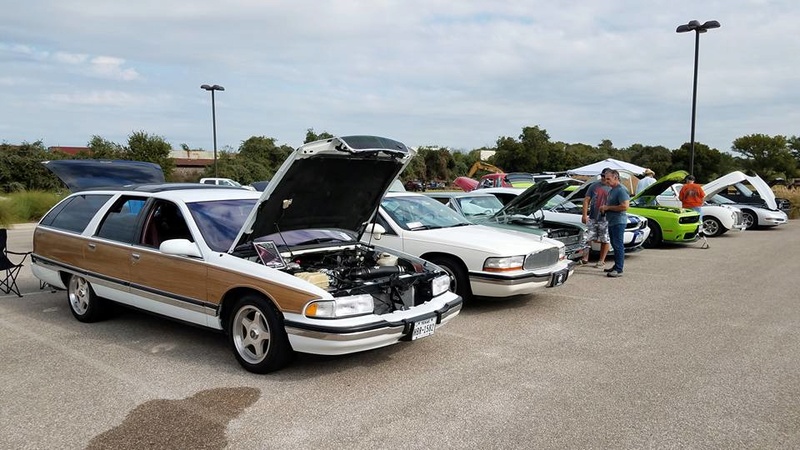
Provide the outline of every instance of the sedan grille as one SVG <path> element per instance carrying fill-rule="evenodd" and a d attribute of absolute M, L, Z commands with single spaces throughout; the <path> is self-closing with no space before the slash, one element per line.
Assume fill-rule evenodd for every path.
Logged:
<path fill-rule="evenodd" d="M 743 216 L 742 211 L 738 210 L 733 212 L 733 216 L 734 222 L 735 225 L 740 226 L 744 223 L 743 220 Z"/>
<path fill-rule="evenodd" d="M 551 247 L 538 252 L 529 254 L 526 258 L 523 266 L 525 270 L 533 270 L 551 266 L 557 263 L 560 257 L 558 247 Z"/>

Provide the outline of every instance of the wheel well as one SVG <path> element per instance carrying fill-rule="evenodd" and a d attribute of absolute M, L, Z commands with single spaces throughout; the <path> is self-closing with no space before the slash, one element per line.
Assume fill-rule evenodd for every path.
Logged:
<path fill-rule="evenodd" d="M 236 300 L 246 295 L 256 295 L 269 301 L 275 308 L 279 315 L 279 319 L 283 322 L 284 318 L 281 310 L 273 299 L 269 296 L 255 289 L 243 287 L 237 287 L 226 292 L 222 299 L 219 314 L 222 327 L 225 332 L 228 332 L 228 324 L 233 307 Z"/>
<path fill-rule="evenodd" d="M 462 269 L 468 274 L 468 270 L 465 263 L 458 257 L 451 254 L 436 252 L 429 252 L 431 253 L 426 253 L 420 256 L 423 259 L 428 260 L 438 258 L 449 259 L 454 261 L 459 264 Z"/>

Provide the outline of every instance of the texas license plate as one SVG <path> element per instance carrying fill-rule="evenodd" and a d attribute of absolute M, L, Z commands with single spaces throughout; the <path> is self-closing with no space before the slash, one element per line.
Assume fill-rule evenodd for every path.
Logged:
<path fill-rule="evenodd" d="M 567 280 L 569 273 L 567 268 L 563 270 L 559 271 L 552 274 L 551 281 L 548 287 L 552 287 L 561 286 Z"/>
<path fill-rule="evenodd" d="M 434 334 L 436 323 L 436 317 L 431 317 L 431 318 L 414 323 L 411 341 L 421 338 Z"/>

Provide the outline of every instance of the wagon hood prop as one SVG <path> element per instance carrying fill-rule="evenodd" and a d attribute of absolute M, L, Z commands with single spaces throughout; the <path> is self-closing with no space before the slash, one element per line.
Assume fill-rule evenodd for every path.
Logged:
<path fill-rule="evenodd" d="M 773 210 L 778 210 L 776 198 L 773 192 L 766 182 L 758 176 L 748 176 L 739 171 L 734 171 L 715 180 L 704 185 L 703 190 L 709 198 L 719 193 L 724 189 L 730 186 L 738 183 L 747 182 L 755 188 L 759 197 L 764 200 L 769 208 Z M 740 187 L 749 190 L 745 185 Z"/>
<path fill-rule="evenodd" d="M 78 192 L 92 189 L 115 188 L 134 185 L 153 184 L 161 184 L 165 183 L 163 171 L 159 165 L 147 162 L 122 160 L 53 160 L 41 162 L 44 166 L 56 175 L 67 187 L 72 192 Z"/>
<path fill-rule="evenodd" d="M 689 174 L 688 172 L 681 170 L 670 173 L 660 178 L 637 195 L 631 197 L 631 202 L 635 202 L 637 199 L 644 198 L 654 198 L 669 188 L 677 182 L 682 182 Z"/>
<path fill-rule="evenodd" d="M 512 215 L 531 215 L 542 209 L 546 205 L 548 201 L 561 192 L 571 183 L 572 179 L 564 177 L 560 178 L 541 180 L 521 193 L 496 213 L 494 214 L 493 218 L 502 217 Z"/>
<path fill-rule="evenodd" d="M 385 193 L 393 181 L 415 155 L 415 151 L 400 142 L 391 139 L 374 136 L 345 136 L 312 142 L 299 147 L 286 159 L 270 182 L 245 222 L 230 250 L 264 236 L 283 231 L 320 228 L 349 230 L 359 235 L 363 232 L 365 225 L 376 212 Z"/>

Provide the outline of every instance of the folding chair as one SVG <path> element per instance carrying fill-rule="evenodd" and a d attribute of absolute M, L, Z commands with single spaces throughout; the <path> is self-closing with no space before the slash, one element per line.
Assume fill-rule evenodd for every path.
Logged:
<path fill-rule="evenodd" d="M 21 253 L 7 250 L 7 229 L 2 228 L 0 231 L 0 246 L 2 250 L 0 253 L 0 272 L 5 272 L 5 276 L 0 275 L 0 288 L 5 294 L 14 293 L 21 298 L 22 296 L 17 285 L 16 279 L 26 259 L 30 252 Z M 8 255 L 22 256 L 22 258 L 18 263 L 14 263 L 9 259 Z"/>

